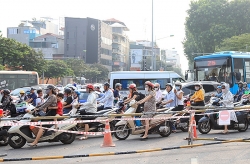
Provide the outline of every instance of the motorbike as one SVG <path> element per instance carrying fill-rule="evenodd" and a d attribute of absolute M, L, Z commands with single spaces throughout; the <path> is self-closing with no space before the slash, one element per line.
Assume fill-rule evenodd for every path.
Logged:
<path fill-rule="evenodd" d="M 144 127 L 143 126 L 137 127 L 135 121 L 131 119 L 134 116 L 122 116 L 122 118 L 127 118 L 132 120 L 120 120 L 120 121 L 116 123 L 115 128 L 114 136 L 119 140 L 124 140 L 128 138 L 130 134 L 134 135 L 138 135 L 144 133 L 145 131 Z M 160 119 L 152 119 L 154 120 L 150 120 L 149 127 L 149 133 L 157 133 L 161 135 L 163 137 L 167 137 L 171 134 L 171 130 L 169 121 Z M 135 113 L 137 108 L 136 102 L 137 101 L 133 100 L 129 103 L 130 108 L 124 113 L 126 114 Z M 172 115 L 170 114 L 158 114 L 154 116 L 152 117 L 154 118 L 168 117 Z"/>
<path fill-rule="evenodd" d="M 3 126 L 4 123 L 11 122 L 9 121 L 1 121 L 0 124 L 0 146 L 7 146 L 8 144 L 8 131 L 10 127 L 11 126 Z"/>
<path fill-rule="evenodd" d="M 25 142 L 32 143 L 35 139 L 36 137 L 32 132 L 29 125 L 15 125 L 17 126 L 13 126 L 8 130 L 9 136 L 8 142 L 11 147 L 15 149 L 21 148 L 27 143 Z M 42 142 L 57 142 L 61 141 L 64 144 L 70 144 L 75 140 L 76 134 L 59 131 L 54 131 L 54 132 L 46 130 L 42 136 L 39 141 L 39 143 Z M 61 124 L 58 124 L 58 130 L 65 130 L 76 131 L 76 123 L 65 123 Z M 31 112 L 25 114 L 23 117 L 25 118 L 32 118 L 35 116 L 31 113 L 34 112 L 34 106 L 29 104 L 26 109 Z M 74 118 L 68 118 L 63 120 L 64 121 L 73 121 L 76 119 Z M 30 120 L 28 119 L 26 120 L 21 120 L 18 122 L 23 123 L 30 122 Z M 49 128 L 55 128 L 55 125 L 49 125 Z M 74 111 L 70 114 L 74 115 Z"/>
<path fill-rule="evenodd" d="M 189 118 L 182 118 L 178 119 L 175 118 L 171 119 L 170 120 L 177 130 L 178 129 L 179 129 L 184 132 L 188 132 L 189 124 Z M 172 116 L 188 116 L 191 114 L 187 113 L 177 113 Z M 171 111 L 172 111 L 173 108 L 171 108 L 166 112 Z M 188 111 L 187 108 L 182 111 Z"/>
<path fill-rule="evenodd" d="M 218 130 L 224 130 L 224 125 L 219 125 L 219 114 L 217 113 L 211 113 L 213 112 L 217 112 L 221 109 L 216 109 L 214 110 L 207 110 L 204 115 L 198 122 L 198 129 L 200 133 L 205 134 L 209 133 L 211 129 Z M 238 122 L 237 122 L 234 120 L 230 120 L 230 125 L 228 125 L 228 129 L 231 130 L 237 130 L 240 132 L 245 132 L 248 128 L 249 124 L 248 119 L 248 112 L 246 111 L 235 111 L 235 114 Z M 211 98 L 210 100 L 210 104 L 212 104 L 215 102 L 213 101 L 218 101 L 218 100 Z"/>

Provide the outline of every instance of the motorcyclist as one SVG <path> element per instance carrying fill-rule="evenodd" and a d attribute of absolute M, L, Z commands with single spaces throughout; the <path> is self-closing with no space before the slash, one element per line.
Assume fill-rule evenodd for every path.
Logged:
<path fill-rule="evenodd" d="M 195 86 L 195 90 L 196 90 L 194 94 L 190 99 L 192 102 L 192 106 L 205 106 L 204 99 L 204 93 L 200 84 L 198 83 L 196 83 Z"/>
<path fill-rule="evenodd" d="M 72 96 L 71 92 L 72 93 L 71 89 L 67 88 L 64 90 L 64 94 L 65 100 L 63 103 L 63 114 L 65 114 L 69 113 L 72 109 L 72 104 L 73 100 Z"/>
<path fill-rule="evenodd" d="M 36 89 L 35 88 L 31 88 L 30 93 L 29 100 L 28 98 L 27 102 L 33 104 L 31 105 L 36 106 L 36 102 L 37 96 L 35 92 Z"/>
<path fill-rule="evenodd" d="M 73 93 L 73 101 L 77 101 L 79 104 L 79 101 L 80 91 L 75 90 Z"/>
<path fill-rule="evenodd" d="M 139 93 L 137 91 L 136 84 L 130 84 L 128 88 L 129 88 L 129 94 L 128 98 L 123 102 L 126 104 L 127 104 L 131 101 L 137 98 L 137 97 Z"/>
<path fill-rule="evenodd" d="M 224 84 L 223 83 L 221 87 L 222 89 L 222 93 L 223 93 L 221 98 L 222 100 L 220 102 L 222 106 L 227 107 L 234 107 L 233 103 L 234 99 L 234 97 L 232 93 L 230 91 L 229 84 L 225 83 Z M 222 133 L 224 134 L 228 133 L 228 129 L 226 124 L 224 130 Z"/>
<path fill-rule="evenodd" d="M 114 104 L 115 104 L 119 101 L 120 97 L 120 93 L 119 92 L 122 88 L 122 84 L 118 83 L 115 84 L 115 89 L 113 93 L 114 95 Z"/>
<path fill-rule="evenodd" d="M 18 101 L 21 102 L 26 101 L 28 98 L 23 90 L 22 90 L 18 93 L 20 94 L 19 97 L 20 100 Z"/>
<path fill-rule="evenodd" d="M 223 93 L 222 92 L 221 86 L 217 86 L 217 94 L 213 94 L 210 96 L 215 97 L 215 101 L 213 101 L 212 105 L 216 106 L 220 106 L 219 102 L 221 97 Z"/>
<path fill-rule="evenodd" d="M 98 98 L 101 98 L 104 94 L 100 89 L 100 87 L 98 86 L 95 87 L 95 92 L 99 95 Z"/>
<path fill-rule="evenodd" d="M 46 89 L 46 94 L 48 95 L 48 99 L 42 104 L 40 106 L 36 107 L 34 111 L 37 113 L 42 112 L 46 113 L 46 116 L 55 116 L 56 114 L 56 110 L 54 109 L 48 109 L 48 107 L 56 107 L 57 105 L 57 101 L 55 87 L 54 85 L 48 85 Z M 36 138 L 31 144 L 27 144 L 29 145 L 27 146 L 36 147 L 39 140 L 45 131 L 40 125 L 37 135 L 36 133 Z M 43 127 L 50 128 L 51 125 L 42 125 L 44 126 Z M 34 127 L 30 128 L 32 129 L 36 128 Z"/>
<path fill-rule="evenodd" d="M 156 92 L 156 97 L 155 95 L 156 101 L 156 107 L 159 107 L 161 102 L 162 102 L 162 98 L 163 98 L 161 89 L 160 88 L 160 84 L 159 83 L 155 83 L 154 86 L 154 88 Z"/>
<path fill-rule="evenodd" d="M 177 106 L 173 109 L 171 110 L 174 111 L 180 111 L 184 109 L 184 101 L 183 94 L 184 92 L 182 90 L 182 83 L 180 81 L 176 81 L 175 83 L 175 87 L 174 91 L 176 98 L 176 104 Z"/>
<path fill-rule="evenodd" d="M 3 110 L 6 111 L 10 111 L 11 105 L 13 100 L 10 95 L 10 90 L 8 89 L 4 89 L 2 92 L 3 95 L 1 101 Z"/>
<path fill-rule="evenodd" d="M 108 83 L 104 83 L 104 88 L 105 92 L 103 96 L 102 97 L 97 99 L 97 103 L 103 103 L 105 104 L 100 106 L 96 109 L 99 111 L 105 109 L 112 109 L 114 101 L 113 91 L 110 88 L 110 84 Z"/>
<path fill-rule="evenodd" d="M 242 96 L 244 93 L 243 82 L 241 81 L 239 82 L 238 83 L 238 90 L 235 96 L 234 97 L 234 101 L 236 102 L 240 101 Z"/>
<path fill-rule="evenodd" d="M 248 105 L 246 104 L 250 102 L 250 100 L 249 102 L 250 96 L 250 89 L 248 87 L 247 82 L 244 82 L 243 84 L 244 94 L 241 99 L 246 99 L 241 103 L 244 105 Z"/>
<path fill-rule="evenodd" d="M 91 84 L 89 84 L 86 86 L 86 90 L 89 94 L 87 100 L 88 101 L 79 105 L 83 106 L 83 110 L 80 111 L 80 114 L 83 115 L 92 115 L 97 112 L 97 100 L 98 96 L 95 91 L 94 88 L 95 87 Z M 89 125 L 87 124 L 85 124 L 85 132 L 88 132 L 89 130 Z M 80 138 L 80 140 L 84 140 L 87 139 L 87 135 L 84 135 L 84 136 Z M 81 118 L 84 120 L 85 118 Z M 88 120 L 90 118 L 86 118 Z"/>
<path fill-rule="evenodd" d="M 160 104 L 165 105 L 167 106 L 165 107 L 175 107 L 176 104 L 175 99 L 176 101 L 175 97 L 175 93 L 173 92 L 173 88 L 172 84 L 168 83 L 167 85 L 166 83 L 166 89 L 167 93 L 162 103 Z"/>

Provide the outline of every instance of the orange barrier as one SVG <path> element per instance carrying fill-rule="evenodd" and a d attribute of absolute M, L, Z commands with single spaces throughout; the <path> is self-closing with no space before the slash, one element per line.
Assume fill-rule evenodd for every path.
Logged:
<path fill-rule="evenodd" d="M 197 134 L 196 126 L 196 122 L 197 121 L 193 120 L 193 126 L 192 124 L 193 128 L 193 138 L 197 138 L 198 137 Z"/>
<path fill-rule="evenodd" d="M 112 140 L 111 132 L 109 122 L 109 120 L 106 120 L 105 129 L 104 140 L 102 145 L 100 146 L 103 147 L 115 147 L 115 145 Z"/>

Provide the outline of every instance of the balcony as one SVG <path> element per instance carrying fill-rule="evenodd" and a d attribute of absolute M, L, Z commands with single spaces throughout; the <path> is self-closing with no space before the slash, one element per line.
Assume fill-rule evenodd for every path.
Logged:
<path fill-rule="evenodd" d="M 112 49 L 112 53 L 121 53 L 121 50 L 116 49 Z"/>
<path fill-rule="evenodd" d="M 114 44 L 115 43 L 121 44 L 121 41 L 118 39 L 114 39 L 112 40 Z"/>

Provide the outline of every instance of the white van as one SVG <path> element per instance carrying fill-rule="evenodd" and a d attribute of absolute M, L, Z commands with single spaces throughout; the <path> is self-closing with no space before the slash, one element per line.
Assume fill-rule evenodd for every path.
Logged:
<path fill-rule="evenodd" d="M 159 83 L 162 91 L 163 89 L 164 91 L 166 83 L 174 83 L 175 81 L 179 81 L 183 83 L 186 81 L 179 75 L 175 72 L 171 71 L 118 71 L 116 72 L 110 72 L 109 75 L 110 83 L 110 87 L 115 89 L 115 84 L 117 83 L 121 83 L 122 85 L 122 89 L 120 92 L 123 97 L 128 95 L 128 86 L 133 83 L 136 84 L 138 91 L 144 94 L 144 84 L 146 81 L 150 81 L 153 83 Z"/>

